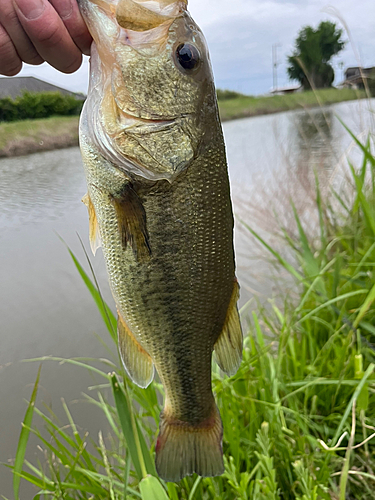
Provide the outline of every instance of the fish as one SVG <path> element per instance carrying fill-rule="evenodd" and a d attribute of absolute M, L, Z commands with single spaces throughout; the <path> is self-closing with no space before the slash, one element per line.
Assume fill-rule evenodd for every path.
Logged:
<path fill-rule="evenodd" d="M 234 223 L 226 154 L 208 48 L 203 34 L 189 13 L 186 0 L 79 0 L 80 9 L 94 41 L 92 47 L 89 91 L 80 120 L 80 144 L 88 191 L 83 200 L 88 207 L 90 244 L 94 254 L 100 246 L 104 255 L 111 289 L 118 313 L 118 345 L 124 367 L 131 380 L 144 389 L 152 382 L 156 371 L 164 387 L 165 397 L 156 444 L 156 470 L 164 481 L 176 482 L 188 475 L 217 476 L 224 472 L 222 443 L 223 426 L 212 390 L 212 358 L 229 377 L 236 373 L 241 362 L 243 338 L 238 310 L 239 286 L 236 278 L 233 239 Z"/>

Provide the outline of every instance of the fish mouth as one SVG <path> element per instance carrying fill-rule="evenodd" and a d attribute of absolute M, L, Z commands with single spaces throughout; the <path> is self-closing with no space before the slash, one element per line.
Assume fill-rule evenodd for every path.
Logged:
<path fill-rule="evenodd" d="M 95 6 L 107 14 L 107 16 L 116 21 L 121 28 L 135 32 L 146 32 L 165 24 L 172 22 L 187 9 L 188 0 L 77 0 L 85 17 L 89 17 L 90 10 Z"/>
<path fill-rule="evenodd" d="M 117 116 L 118 118 L 118 123 L 121 127 L 121 131 L 126 133 L 132 130 L 136 131 L 141 133 L 150 132 L 166 128 L 174 125 L 175 121 L 180 117 L 153 119 L 149 118 L 145 118 L 138 116 L 133 115 L 126 112 L 120 111 Z"/>
<path fill-rule="evenodd" d="M 187 0 L 180 1 L 172 0 L 156 0 L 150 1 L 146 0 L 119 0 L 116 10 L 116 18 L 118 23 L 121 27 L 135 31 L 147 31 L 157 27 L 171 20 L 173 21 L 187 6 Z"/>
<path fill-rule="evenodd" d="M 89 91 L 81 121 L 81 134 L 91 139 L 99 153 L 116 168 L 129 176 L 141 177 L 152 181 L 163 180 L 172 181 L 181 169 L 180 163 L 185 162 L 185 158 L 180 162 L 173 151 L 167 156 L 173 159 L 163 161 L 160 157 L 159 151 L 155 151 L 145 143 L 154 144 L 153 134 L 161 133 L 162 137 L 175 134 L 183 127 L 184 116 L 158 112 L 148 110 L 144 103 L 138 102 L 126 84 L 117 58 L 120 51 L 128 52 L 131 57 L 136 57 L 136 51 L 142 57 L 156 56 L 165 49 L 171 26 L 178 17 L 184 16 L 187 8 L 187 0 L 78 0 L 81 11 L 94 41 L 91 51 L 91 70 Z M 137 156 L 141 147 L 143 152 Z"/>
<path fill-rule="evenodd" d="M 79 5 L 90 32 L 94 40 L 91 52 L 91 73 L 101 74 L 100 81 L 96 78 L 95 86 L 101 87 L 103 94 L 112 93 L 122 121 L 130 126 L 136 122 L 150 123 L 150 125 L 165 124 L 179 118 L 178 116 L 153 116 L 139 103 L 134 103 L 134 97 L 126 89 L 126 84 L 123 80 L 113 47 L 124 45 L 142 54 L 144 50 L 148 55 L 156 54 L 163 50 L 167 41 L 171 24 L 187 10 L 187 0 L 78 0 Z M 140 114 L 132 115 L 126 103 L 139 108 Z M 111 82 L 110 86 L 105 84 Z"/>
<path fill-rule="evenodd" d="M 187 10 L 187 0 L 78 0 L 80 9 L 90 32 L 99 50 L 103 56 L 109 56 L 110 48 L 108 43 L 112 43 L 115 39 L 138 50 L 152 46 L 161 48 L 165 44 L 171 24 Z"/>

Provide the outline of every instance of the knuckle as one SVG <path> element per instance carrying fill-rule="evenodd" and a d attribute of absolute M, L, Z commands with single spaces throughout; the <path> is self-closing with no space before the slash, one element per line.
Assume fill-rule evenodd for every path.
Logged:
<path fill-rule="evenodd" d="M 36 37 L 39 43 L 46 46 L 51 47 L 57 46 L 62 41 L 62 37 L 61 28 L 58 24 L 54 24 L 50 25 L 44 24 L 41 28 Z"/>
<path fill-rule="evenodd" d="M 0 24 L 0 59 L 2 63 L 0 73 L 6 76 L 12 76 L 16 75 L 20 71 L 22 67 L 22 63 L 16 52 L 12 42 L 8 35 Z"/>
<path fill-rule="evenodd" d="M 45 61 L 44 60 L 35 50 L 30 48 L 29 52 L 25 54 L 24 54 L 23 58 L 22 58 L 25 63 L 32 65 L 39 65 L 43 63 Z"/>
<path fill-rule="evenodd" d="M 61 69 L 62 72 L 69 74 L 73 73 L 79 69 L 82 63 L 82 58 L 80 57 L 76 57 L 73 62 L 65 67 L 66 68 Z"/>
<path fill-rule="evenodd" d="M 6 58 L 3 59 L 1 56 L 1 52 L 0 51 L 0 56 L 2 59 L 3 64 L 2 65 L 0 72 L 0 74 L 7 76 L 14 76 L 20 72 L 22 68 L 22 64 L 20 60 L 18 58 L 17 60 Z"/>
<path fill-rule="evenodd" d="M 89 34 L 86 30 L 82 30 L 82 32 L 74 35 L 73 40 L 77 46 L 81 49 L 81 51 L 85 53 L 89 52 L 91 46 L 92 40 L 91 36 Z"/>
<path fill-rule="evenodd" d="M 18 51 L 19 55 L 23 62 L 33 65 L 38 65 L 44 62 L 44 61 L 35 48 L 30 42 L 26 44 L 19 48 L 18 47 Z"/>
<path fill-rule="evenodd" d="M 17 75 L 21 70 L 22 68 L 22 64 L 20 61 L 18 64 L 12 61 L 8 64 L 5 62 L 3 67 L 1 69 L 1 74 L 5 76 L 9 76 L 9 77 Z"/>
<path fill-rule="evenodd" d="M 2 12 L 1 19 L 2 17 L 2 23 L 7 26 L 18 25 L 19 25 L 19 22 L 18 17 L 14 9 L 4 9 Z"/>
<path fill-rule="evenodd" d="M 73 39 L 77 45 L 77 43 L 87 43 L 88 40 L 90 40 L 90 36 L 85 26 L 77 26 L 73 34 Z"/>
<path fill-rule="evenodd" d="M 5 6 L 1 13 L 1 24 L 8 27 L 8 34 L 9 38 L 13 39 L 13 44 L 21 60 L 26 63 L 34 65 L 41 64 L 43 61 L 21 26 L 17 14 L 14 9 L 9 9 L 10 4 Z"/>

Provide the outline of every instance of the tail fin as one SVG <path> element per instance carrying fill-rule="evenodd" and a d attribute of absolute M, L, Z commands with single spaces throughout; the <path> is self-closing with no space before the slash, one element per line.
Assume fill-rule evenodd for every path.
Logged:
<path fill-rule="evenodd" d="M 156 447 L 156 468 L 160 477 L 166 481 L 175 482 L 180 481 L 183 477 L 196 473 L 202 476 L 214 476 L 221 475 L 224 471 L 222 445 L 223 428 L 219 412 L 215 404 L 212 416 L 207 419 L 198 425 L 194 426 L 186 422 L 165 417 L 162 412 L 160 427 L 160 431 Z"/>

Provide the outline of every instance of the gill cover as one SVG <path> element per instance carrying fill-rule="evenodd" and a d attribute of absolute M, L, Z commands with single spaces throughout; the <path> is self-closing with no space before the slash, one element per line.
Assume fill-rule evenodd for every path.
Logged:
<path fill-rule="evenodd" d="M 91 70 L 89 91 L 81 120 L 81 134 L 94 144 L 101 155 L 130 177 L 138 176 L 154 181 L 164 179 L 171 182 L 195 159 L 205 128 L 201 118 L 204 108 L 204 101 L 210 89 L 214 95 L 211 69 L 204 37 L 187 12 L 187 0 L 79 0 L 80 8 L 94 40 L 91 53 Z M 178 46 L 189 41 L 197 44 L 197 51 L 204 62 L 194 71 L 186 71 L 179 64 L 175 54 Z"/>

